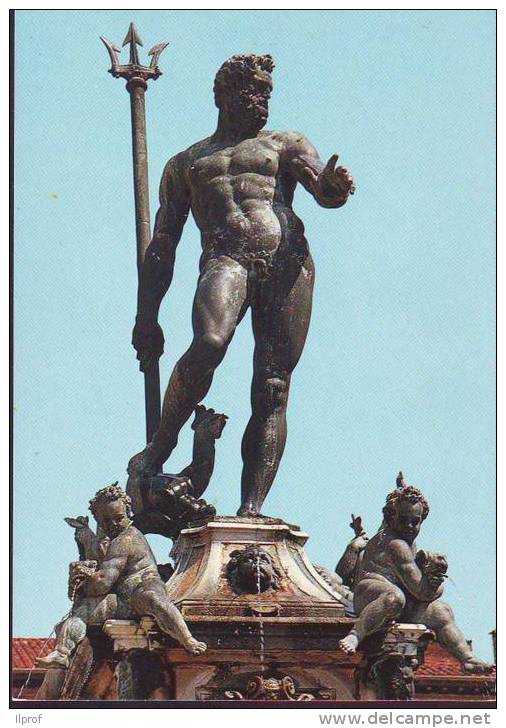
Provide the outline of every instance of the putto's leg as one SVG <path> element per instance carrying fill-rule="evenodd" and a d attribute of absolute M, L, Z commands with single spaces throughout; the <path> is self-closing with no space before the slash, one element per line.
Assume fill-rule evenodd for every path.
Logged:
<path fill-rule="evenodd" d="M 277 472 L 286 442 L 286 413 L 291 375 L 302 353 L 310 320 L 314 274 L 313 259 L 308 255 L 302 266 L 299 262 L 292 282 L 280 272 L 278 280 L 276 276 L 262 284 L 264 291 L 252 302 L 255 343 L 254 372 L 251 395 L 252 414 L 244 435 L 242 445 L 243 468 L 241 492 L 242 500 L 238 515 L 258 515 Z M 293 273 L 288 265 L 288 276 Z"/>
<path fill-rule="evenodd" d="M 405 597 L 401 590 L 394 585 L 371 579 L 363 579 L 357 586 L 354 597 L 354 605 L 358 618 L 351 632 L 339 642 L 339 647 L 348 654 L 353 654 L 361 642 L 368 636 L 381 630 L 400 615 L 406 603 Z"/>
<path fill-rule="evenodd" d="M 464 636 L 456 624 L 453 612 L 449 606 L 443 602 L 435 601 L 428 605 L 424 617 L 424 623 L 436 633 L 437 640 L 455 657 L 461 662 L 464 671 L 474 673 L 488 673 L 492 671 L 492 666 L 480 660 L 474 656 L 471 648 L 467 642 Z"/>
<path fill-rule="evenodd" d="M 170 378 L 164 400 L 160 425 L 151 442 L 145 450 L 130 461 L 128 470 L 132 478 L 128 488 L 135 498 L 134 479 L 138 473 L 145 474 L 166 460 L 176 445 L 179 431 L 192 414 L 195 407 L 205 396 L 211 384 L 215 369 L 223 359 L 236 327 L 247 307 L 247 272 L 240 264 L 225 255 L 209 260 L 200 276 L 193 307 L 193 322 L 194 338 L 190 347 L 176 365 Z"/>
<path fill-rule="evenodd" d="M 169 599 L 162 582 L 158 580 L 150 580 L 137 589 L 132 596 L 131 603 L 134 610 L 141 616 L 149 615 L 153 617 L 162 631 L 168 634 L 180 643 L 190 654 L 200 654 L 208 648 L 204 642 L 199 642 L 193 637 L 180 612 Z"/>
<path fill-rule="evenodd" d="M 46 656 L 36 661 L 37 666 L 48 668 L 53 667 L 68 667 L 70 657 L 77 646 L 85 637 L 88 624 L 102 624 L 105 620 L 116 616 L 117 598 L 115 594 L 110 594 L 104 597 L 91 597 L 80 599 L 74 606 L 71 615 L 55 627 L 56 639 L 55 650 Z"/>

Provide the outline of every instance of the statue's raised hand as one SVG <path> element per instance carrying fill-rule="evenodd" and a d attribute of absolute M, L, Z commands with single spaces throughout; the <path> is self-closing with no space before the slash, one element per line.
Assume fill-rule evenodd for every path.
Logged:
<path fill-rule="evenodd" d="M 355 184 L 352 176 L 346 167 L 341 166 L 335 167 L 339 155 L 335 154 L 330 157 L 325 167 L 320 173 L 316 179 L 315 184 L 315 189 L 319 197 L 334 201 L 339 200 L 345 202 L 350 195 L 354 194 L 355 190 Z"/>
<path fill-rule="evenodd" d="M 148 370 L 150 366 L 160 358 L 164 350 L 164 337 L 163 332 L 158 322 L 152 320 L 148 321 L 142 318 L 137 317 L 132 336 L 132 344 L 136 351 L 140 369 L 143 372 Z"/>

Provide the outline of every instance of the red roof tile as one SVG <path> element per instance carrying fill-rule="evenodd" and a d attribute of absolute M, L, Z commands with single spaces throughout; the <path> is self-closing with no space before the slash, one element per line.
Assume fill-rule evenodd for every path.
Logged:
<path fill-rule="evenodd" d="M 426 650 L 424 664 L 416 671 L 416 678 L 425 677 L 470 677 L 469 673 L 463 673 L 459 661 L 448 653 L 440 644 L 433 642 L 428 645 Z M 487 679 L 495 679 L 495 671 Z M 488 676 L 480 676 L 472 675 L 472 677 L 486 677 Z"/>
<path fill-rule="evenodd" d="M 13 669 L 29 669 L 33 667 L 35 659 L 40 656 L 46 655 L 54 649 L 55 641 L 54 639 L 47 640 L 43 638 L 14 638 L 12 641 L 12 665 Z"/>

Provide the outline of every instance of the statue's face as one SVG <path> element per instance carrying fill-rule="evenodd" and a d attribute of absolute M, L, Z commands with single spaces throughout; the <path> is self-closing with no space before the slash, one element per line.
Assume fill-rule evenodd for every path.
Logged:
<path fill-rule="evenodd" d="M 251 131 L 258 131 L 264 127 L 267 121 L 269 100 L 272 90 L 272 81 L 270 73 L 257 69 L 252 73 L 244 76 L 242 84 L 231 91 L 224 102 L 228 116 L 241 127 Z"/>
<path fill-rule="evenodd" d="M 124 502 L 120 499 L 101 505 L 97 510 L 97 520 L 99 525 L 109 538 L 115 538 L 130 525 L 130 522 Z"/>
<path fill-rule="evenodd" d="M 422 521 L 423 508 L 421 503 L 411 503 L 407 501 L 400 501 L 395 511 L 391 524 L 391 528 L 405 540 L 411 542 L 417 537 L 421 527 Z"/>
<path fill-rule="evenodd" d="M 244 592 L 251 593 L 256 593 L 265 591 L 271 588 L 277 588 L 277 579 L 275 569 L 269 554 L 261 549 L 246 549 L 242 552 L 234 552 L 232 555 L 236 578 L 238 585 Z"/>

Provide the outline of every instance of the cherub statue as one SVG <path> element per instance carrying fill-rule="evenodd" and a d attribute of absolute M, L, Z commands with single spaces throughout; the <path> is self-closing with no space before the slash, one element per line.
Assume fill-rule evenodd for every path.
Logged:
<path fill-rule="evenodd" d="M 107 549 L 98 561 L 89 560 L 74 562 L 70 565 L 69 592 L 74 601 L 70 615 L 55 628 L 57 640 L 55 651 L 37 661 L 39 667 L 68 667 L 70 657 L 75 648 L 84 638 L 88 625 L 101 625 L 108 619 L 125 619 L 149 615 L 155 619 L 160 629 L 175 639 L 191 654 L 200 654 L 206 650 L 206 644 L 195 639 L 190 632 L 180 613 L 168 597 L 162 580 L 159 575 L 154 556 L 144 536 L 131 522 L 130 498 L 116 483 L 98 491 L 90 503 L 90 509 L 101 530 L 110 540 Z"/>
<path fill-rule="evenodd" d="M 446 576 L 447 562 L 443 555 L 423 551 L 417 552 L 415 541 L 422 523 L 429 513 L 429 505 L 421 491 L 414 487 L 403 484 L 387 496 L 386 504 L 383 509 L 384 521 L 378 533 L 370 539 L 364 549 L 354 587 L 354 608 L 358 618 L 351 632 L 339 642 L 340 649 L 348 653 L 354 653 L 361 642 L 368 636 L 385 629 L 394 621 L 422 623 L 434 631 L 440 644 L 460 661 L 465 672 L 476 673 L 489 673 L 492 667 L 474 656 L 470 647 L 455 622 L 453 613 L 449 606 L 439 600 L 443 592 L 443 582 Z"/>

